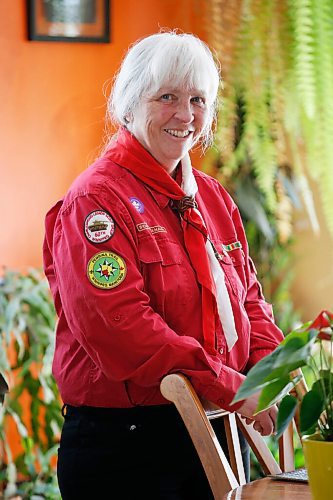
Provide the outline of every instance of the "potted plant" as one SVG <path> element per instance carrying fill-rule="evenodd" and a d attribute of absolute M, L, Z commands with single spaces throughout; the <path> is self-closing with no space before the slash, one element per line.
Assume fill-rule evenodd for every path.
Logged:
<path fill-rule="evenodd" d="M 261 360 L 248 372 L 247 377 L 234 398 L 233 403 L 240 401 L 260 391 L 260 395 L 257 410 L 259 412 L 280 401 L 277 420 L 277 437 L 280 437 L 294 416 L 299 406 L 299 424 L 311 491 L 315 500 L 320 500 L 331 497 L 333 489 L 333 338 L 333 314 L 327 311 L 322 311 L 314 321 L 305 324 L 288 334 L 278 347 L 272 353 Z M 288 393 L 296 388 L 302 377 L 297 368 L 308 367 L 312 375 L 313 381 L 311 388 L 303 395 L 296 397 Z"/>

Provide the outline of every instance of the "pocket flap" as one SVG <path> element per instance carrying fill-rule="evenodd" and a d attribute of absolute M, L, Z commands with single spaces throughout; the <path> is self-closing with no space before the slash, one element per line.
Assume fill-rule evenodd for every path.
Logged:
<path fill-rule="evenodd" d="M 168 240 L 160 240 L 158 241 L 152 238 L 143 238 L 139 243 L 139 259 L 146 264 L 159 262 L 165 266 L 179 264 L 183 261 L 182 260 L 181 250 L 178 243 L 172 242 Z"/>

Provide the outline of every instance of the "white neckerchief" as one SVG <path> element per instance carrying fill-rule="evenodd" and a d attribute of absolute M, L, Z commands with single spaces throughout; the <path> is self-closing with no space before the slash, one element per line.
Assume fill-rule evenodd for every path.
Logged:
<path fill-rule="evenodd" d="M 236 330 L 233 312 L 229 295 L 225 281 L 225 277 L 223 269 L 215 255 L 211 243 L 206 239 L 206 249 L 208 256 L 212 273 L 216 288 L 216 299 L 218 312 L 228 347 L 229 352 L 238 340 L 238 335 Z M 186 194 L 186 195 L 195 197 L 198 190 L 198 187 L 193 172 L 189 156 L 188 154 L 181 160 L 182 170 L 182 182 L 181 187 Z M 199 210 L 195 209 L 201 218 L 204 225 L 204 221 Z"/>

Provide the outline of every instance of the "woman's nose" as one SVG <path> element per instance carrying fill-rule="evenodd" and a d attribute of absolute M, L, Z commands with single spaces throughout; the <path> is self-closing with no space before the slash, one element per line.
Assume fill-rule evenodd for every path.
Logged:
<path fill-rule="evenodd" d="M 192 122 L 194 117 L 191 102 L 179 102 L 176 109 L 175 116 L 177 119 L 184 123 L 190 123 Z"/>

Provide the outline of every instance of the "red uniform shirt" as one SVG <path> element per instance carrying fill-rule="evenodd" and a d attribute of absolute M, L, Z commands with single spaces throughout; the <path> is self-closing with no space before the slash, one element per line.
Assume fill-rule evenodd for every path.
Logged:
<path fill-rule="evenodd" d="M 271 307 L 263 297 L 253 264 L 248 254 L 248 247 L 238 209 L 223 187 L 214 179 L 194 169 L 199 190 L 196 199 L 211 239 L 223 258 L 222 262 L 235 319 L 239 339 L 233 349 L 228 352 L 221 325 L 216 333 L 216 355 L 210 355 L 203 348 L 200 288 L 185 248 L 182 229 L 177 213 L 173 210 L 168 197 L 150 188 L 128 171 L 105 156 L 97 161 L 78 177 L 63 200 L 59 201 L 47 214 L 44 250 L 44 265 L 59 316 L 53 370 L 63 401 L 69 404 L 102 407 L 125 407 L 166 403 L 159 390 L 160 380 L 168 373 L 181 372 L 188 376 L 199 395 L 227 408 L 250 367 L 276 347 L 284 337 L 273 321 Z M 151 162 L 151 155 L 142 148 L 140 156 Z"/>

